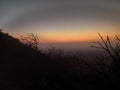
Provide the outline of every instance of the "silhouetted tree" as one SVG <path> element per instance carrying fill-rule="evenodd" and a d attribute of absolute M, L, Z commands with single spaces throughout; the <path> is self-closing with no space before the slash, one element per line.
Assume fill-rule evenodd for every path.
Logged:
<path fill-rule="evenodd" d="M 52 57 L 56 57 L 60 59 L 61 58 L 63 53 L 64 53 L 63 50 L 59 49 L 54 46 L 50 46 L 47 50 L 46 52 L 48 56 Z"/>
<path fill-rule="evenodd" d="M 24 44 L 28 46 L 34 48 L 32 49 L 38 50 L 39 40 L 38 36 L 33 34 L 29 34 L 27 37 L 23 36 L 20 36 L 20 41 Z"/>
<path fill-rule="evenodd" d="M 116 34 L 115 37 L 115 41 L 113 41 L 113 44 L 109 36 L 107 36 L 105 40 L 105 38 L 102 38 L 104 37 L 100 35 L 102 34 L 98 33 L 99 36 L 101 41 L 93 42 L 98 45 L 94 45 L 90 47 L 102 49 L 107 52 L 110 57 L 111 57 L 112 61 L 112 71 L 113 75 L 114 75 L 117 76 L 115 75 L 119 76 L 120 74 L 120 39 Z"/>

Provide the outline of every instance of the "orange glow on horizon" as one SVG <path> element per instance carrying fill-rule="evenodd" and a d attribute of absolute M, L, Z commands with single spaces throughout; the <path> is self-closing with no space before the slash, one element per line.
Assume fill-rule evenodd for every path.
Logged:
<path fill-rule="evenodd" d="M 110 29 L 108 28 L 107 30 L 103 30 L 103 28 L 101 32 L 100 29 L 96 29 L 98 30 L 94 29 L 90 30 L 91 29 L 87 30 L 68 30 L 56 31 L 58 30 L 54 31 L 46 31 L 42 33 L 41 34 L 39 30 L 37 33 L 38 33 L 39 40 L 40 38 L 40 43 L 70 43 L 85 42 L 90 42 L 99 40 L 99 36 L 98 36 L 97 32 L 102 33 L 100 34 L 104 37 L 107 35 L 111 36 L 109 37 L 114 37 L 115 34 L 118 34 L 118 32 L 115 32 L 120 30 Z M 20 35 L 28 35 L 24 33 L 19 34 L 17 33 L 12 32 L 14 33 L 9 34 L 17 38 L 19 38 Z"/>
<path fill-rule="evenodd" d="M 42 42 L 45 43 L 51 43 L 49 42 L 56 43 L 70 43 L 83 42 L 87 42 L 96 41 L 100 39 L 98 35 L 98 32 L 101 33 L 101 34 L 105 39 L 107 35 L 111 37 L 115 37 L 114 36 L 117 32 L 116 33 L 115 29 L 111 28 L 106 30 L 104 29 L 103 28 L 101 32 L 100 29 L 95 30 L 97 29 L 92 30 L 94 29 L 90 30 L 78 30 L 74 31 L 76 30 L 61 31 L 57 32 L 59 31 L 53 32 L 48 32 L 44 33 L 44 35 L 40 38 L 42 38 Z"/>
<path fill-rule="evenodd" d="M 43 43 L 51 43 L 49 42 L 54 43 L 73 43 L 76 42 L 74 43 L 79 42 L 88 42 L 93 40 L 94 41 L 98 39 L 94 37 L 81 37 L 83 36 L 79 37 L 81 36 L 77 37 L 61 37 L 57 36 L 59 37 L 54 38 L 56 37 L 51 37 L 45 38 L 43 39 Z"/>

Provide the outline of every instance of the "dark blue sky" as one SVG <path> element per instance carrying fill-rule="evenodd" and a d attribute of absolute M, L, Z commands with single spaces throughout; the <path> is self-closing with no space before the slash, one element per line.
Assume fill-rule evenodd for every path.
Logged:
<path fill-rule="evenodd" d="M 2 12 L 0 15 L 0 27 L 4 29 L 6 33 L 7 32 L 17 34 L 22 33 L 20 34 L 27 33 L 36 33 L 44 39 L 42 40 L 51 41 L 56 41 L 55 38 L 59 38 L 61 42 L 72 40 L 75 41 L 85 40 L 89 40 L 89 36 L 93 40 L 98 31 L 99 32 L 107 34 L 109 33 L 111 36 L 111 33 L 119 33 L 120 23 L 120 2 L 117 0 L 0 0 L 0 11 Z M 83 39 L 83 37 L 85 37 L 88 36 L 87 38 Z M 73 38 L 70 37 L 75 37 Z"/>

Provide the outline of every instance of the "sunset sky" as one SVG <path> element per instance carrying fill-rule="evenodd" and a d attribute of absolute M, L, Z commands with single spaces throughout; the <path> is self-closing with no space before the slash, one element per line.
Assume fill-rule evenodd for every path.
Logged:
<path fill-rule="evenodd" d="M 85 42 L 93 41 L 99 38 L 97 34 L 98 32 L 104 35 L 108 35 L 112 36 L 116 34 L 120 35 L 120 2 L 117 0 L 67 0 L 0 0 L 0 26 L 4 31 L 9 33 L 15 36 L 19 36 L 17 35 L 22 34 L 24 35 L 28 33 L 33 33 L 37 34 L 41 41 L 41 42 L 48 43 L 63 43 Z"/>

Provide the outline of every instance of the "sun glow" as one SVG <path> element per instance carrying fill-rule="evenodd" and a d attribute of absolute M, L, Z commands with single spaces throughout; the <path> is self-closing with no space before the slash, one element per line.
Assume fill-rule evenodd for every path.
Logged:
<path fill-rule="evenodd" d="M 37 30 L 37 32 L 35 34 L 36 35 L 39 37 L 40 41 L 40 43 L 69 43 L 84 42 L 90 42 L 98 40 L 99 38 L 98 34 L 97 34 L 98 32 L 101 33 L 102 36 L 106 36 L 109 35 L 110 37 L 114 37 L 115 34 L 117 34 L 118 36 L 119 32 L 118 28 L 108 27 L 106 28 L 102 27 L 100 28 L 93 28 L 77 29 L 73 29 L 57 30 L 53 30 L 55 29 L 49 30 Z M 25 33 L 22 32 L 21 34 L 20 32 L 16 33 L 13 32 L 12 34 L 11 32 L 12 36 L 17 37 L 21 36 L 19 35 L 25 35 L 23 36 L 27 35 L 26 31 Z M 33 33 L 34 35 L 34 31 Z"/>
<path fill-rule="evenodd" d="M 110 31 L 110 29 L 108 29 L 108 30 L 104 30 L 101 32 L 99 32 L 100 30 L 86 30 L 82 31 L 78 30 L 80 31 L 76 30 L 78 31 L 74 30 L 67 31 L 53 32 L 47 32 L 43 34 L 41 38 L 44 43 L 54 42 L 52 43 L 56 42 L 54 43 L 68 43 L 71 42 L 69 43 L 73 42 L 71 43 L 78 42 L 89 42 L 98 40 L 99 38 L 97 34 L 98 32 L 100 33 L 104 36 L 108 35 L 112 37 L 116 34 L 118 33 L 116 32 L 112 32 L 114 31 L 116 31 L 112 29 L 111 28 L 111 32 L 109 32 L 107 31 L 109 30 Z"/>

